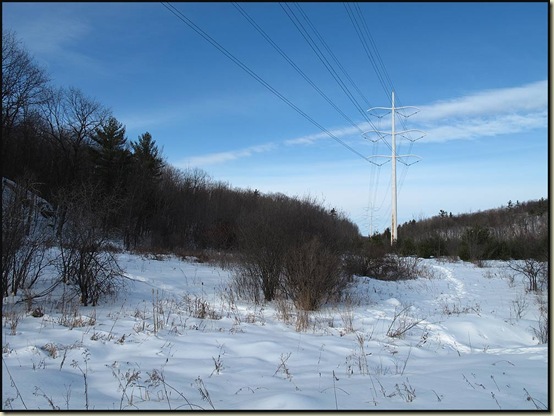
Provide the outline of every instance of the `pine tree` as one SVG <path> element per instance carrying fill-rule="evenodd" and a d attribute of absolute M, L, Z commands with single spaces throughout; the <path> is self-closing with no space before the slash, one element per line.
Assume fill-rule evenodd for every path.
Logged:
<path fill-rule="evenodd" d="M 133 153 L 133 159 L 143 173 L 148 175 L 152 179 L 158 179 L 161 175 L 161 171 L 164 164 L 160 154 L 160 152 L 153 139 L 150 133 L 147 132 L 139 136 L 138 142 L 131 142 L 131 146 Z"/>
<path fill-rule="evenodd" d="M 156 213 L 156 192 L 159 181 L 161 179 L 164 163 L 159 150 L 154 141 L 150 133 L 147 132 L 139 136 L 138 142 L 131 142 L 132 156 L 131 154 L 132 168 L 132 173 L 129 182 L 129 189 L 127 203 L 127 215 L 125 221 L 125 242 L 126 248 L 130 248 L 131 245 L 136 246 L 139 239 L 150 231 L 149 223 L 151 219 Z"/>
<path fill-rule="evenodd" d="M 111 194 L 115 192 L 121 192 L 126 179 L 130 161 L 130 155 L 125 136 L 125 127 L 120 123 L 114 117 L 110 117 L 106 123 L 96 130 L 92 138 L 94 143 L 91 149 L 91 155 L 94 165 L 94 174 L 103 190 L 104 194 Z"/>

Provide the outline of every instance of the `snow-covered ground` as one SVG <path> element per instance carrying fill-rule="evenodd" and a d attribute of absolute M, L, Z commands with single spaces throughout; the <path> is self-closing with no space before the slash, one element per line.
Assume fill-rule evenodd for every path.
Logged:
<path fill-rule="evenodd" d="M 539 309 L 535 294 L 527 293 L 521 276 L 511 280 L 503 262 L 490 262 L 481 269 L 470 263 L 423 260 L 426 276 L 410 281 L 387 282 L 356 276 L 345 301 L 305 316 L 297 317 L 295 311 L 278 302 L 257 306 L 233 297 L 229 287 L 232 273 L 214 265 L 183 261 L 173 257 L 158 260 L 122 253 L 118 259 L 126 274 L 127 288 L 118 298 L 95 307 L 67 306 L 63 312 L 53 296 L 44 307 L 44 316 L 33 317 L 22 304 L 12 305 L 4 298 L 2 340 L 2 409 L 87 409 L 104 410 L 135 409 L 178 410 L 280 409 L 379 410 L 449 410 L 454 409 L 527 410 L 548 409 L 548 345 L 540 344 L 532 328 L 538 329 Z"/>

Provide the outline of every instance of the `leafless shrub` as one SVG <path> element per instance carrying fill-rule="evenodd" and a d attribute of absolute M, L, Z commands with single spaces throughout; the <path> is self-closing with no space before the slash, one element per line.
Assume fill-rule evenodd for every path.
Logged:
<path fill-rule="evenodd" d="M 471 261 L 475 266 L 479 268 L 483 268 L 486 267 L 487 262 L 483 259 L 475 259 Z"/>
<path fill-rule="evenodd" d="M 353 308 L 350 300 L 345 303 L 344 309 L 340 309 L 340 315 L 343 325 L 344 329 L 346 333 L 350 333 L 354 332 L 353 321 L 354 321 L 354 317 Z"/>
<path fill-rule="evenodd" d="M 548 282 L 548 269 L 547 262 L 544 262 L 533 259 L 527 259 L 523 260 L 513 260 L 508 263 L 508 267 L 512 270 L 524 276 L 528 283 L 528 291 L 537 292 L 544 289 Z"/>
<path fill-rule="evenodd" d="M 202 399 L 208 402 L 213 410 L 215 410 L 215 408 L 212 401 L 209 393 L 203 381 L 199 376 L 195 381 L 197 386 L 198 391 L 200 392 Z"/>
<path fill-rule="evenodd" d="M 57 358 L 59 350 L 59 348 L 56 344 L 52 343 L 48 343 L 43 346 L 40 348 L 44 351 L 52 358 Z"/>
<path fill-rule="evenodd" d="M 457 263 L 455 262 L 461 261 L 460 260 L 459 256 L 451 255 L 447 256 L 440 256 L 436 258 L 439 263 Z"/>
<path fill-rule="evenodd" d="M 540 344 L 544 344 L 548 343 L 549 333 L 550 328 L 548 326 L 548 315 L 540 315 L 539 318 L 538 323 L 536 327 L 531 327 L 531 329 L 539 341 Z"/>
<path fill-rule="evenodd" d="M 420 276 L 421 266 L 421 259 L 417 257 L 413 256 L 407 257 L 397 257 L 395 258 L 397 265 L 399 275 L 401 279 L 414 279 Z"/>
<path fill-rule="evenodd" d="M 437 273 L 436 269 L 431 266 L 420 264 L 418 267 L 417 272 L 417 276 L 421 278 L 432 280 L 437 278 Z"/>
<path fill-rule="evenodd" d="M 223 345 L 219 345 L 219 353 L 217 358 L 213 357 L 212 358 L 212 359 L 214 363 L 214 369 L 210 375 L 210 377 L 215 373 L 219 375 L 223 369 L 222 355 L 226 354 L 225 353 L 223 349 Z"/>
<path fill-rule="evenodd" d="M 404 381 L 401 388 L 398 383 L 395 385 L 397 393 L 408 403 L 413 401 L 416 397 L 415 390 L 415 388 L 411 386 L 408 379 L 407 378 L 405 383 Z"/>
<path fill-rule="evenodd" d="M 393 318 L 386 333 L 388 337 L 395 338 L 400 338 L 404 336 L 404 334 L 416 326 L 424 320 L 420 319 L 411 316 L 410 311 L 412 307 L 409 305 L 400 308 L 396 308 Z"/>
<path fill-rule="evenodd" d="M 89 316 L 85 317 L 81 314 L 79 301 L 73 296 L 69 296 L 64 292 L 57 304 L 57 308 L 59 308 L 60 315 L 57 319 L 58 323 L 71 329 L 78 327 L 82 327 L 96 324 L 96 310 L 92 309 Z"/>
<path fill-rule="evenodd" d="M 227 309 L 227 317 L 230 317 L 232 313 L 236 318 L 238 314 L 238 310 L 236 302 L 237 300 L 237 296 L 236 292 L 231 285 L 223 288 L 219 291 L 219 295 L 222 302 L 222 308 Z"/>
<path fill-rule="evenodd" d="M 535 299 L 539 308 L 539 312 L 542 314 L 547 314 L 548 312 L 548 296 L 543 293 L 538 293 L 540 294 L 536 294 Z"/>
<path fill-rule="evenodd" d="M 291 301 L 289 301 L 284 295 L 278 295 L 275 300 L 275 305 L 278 319 L 280 319 L 284 322 L 287 323 L 291 322 L 294 315 L 294 307 Z"/>
<path fill-rule="evenodd" d="M 263 300 L 261 282 L 258 275 L 257 269 L 254 265 L 246 264 L 240 264 L 235 267 L 231 284 L 231 289 L 238 297 L 252 302 L 259 305 Z"/>
<path fill-rule="evenodd" d="M 10 329 L 10 335 L 16 335 L 17 331 L 17 327 L 20 321 L 23 316 L 22 312 L 19 311 L 14 308 L 7 311 L 3 311 L 2 316 L 4 325 Z"/>
<path fill-rule="evenodd" d="M 284 228 L 284 223 L 288 214 L 280 209 L 269 199 L 263 199 L 258 201 L 257 209 L 241 216 L 238 220 L 240 250 L 237 260 L 237 272 L 240 276 L 240 280 L 245 286 L 247 292 L 258 304 L 262 294 L 264 301 L 272 301 L 275 297 L 279 287 L 284 258 L 289 238 Z"/>
<path fill-rule="evenodd" d="M 504 273 L 502 277 L 506 279 L 510 288 L 514 288 L 516 285 L 515 278 L 515 274 L 513 273 Z"/>
<path fill-rule="evenodd" d="M 539 306 L 539 316 L 537 326 L 531 328 L 535 336 L 541 344 L 545 344 L 549 342 L 549 326 L 548 299 L 540 294 L 536 298 L 537 302 Z"/>
<path fill-rule="evenodd" d="M 455 315 L 459 316 L 460 314 L 464 314 L 475 313 L 479 315 L 481 311 L 481 307 L 479 303 L 472 304 L 468 303 L 468 304 L 462 306 L 461 302 L 458 299 L 458 302 L 449 303 L 445 301 L 442 306 L 442 310 L 443 314 L 448 315 Z"/>
<path fill-rule="evenodd" d="M 220 317 L 206 300 L 200 298 L 196 298 L 193 304 L 194 311 L 193 316 L 197 318 L 204 319 L 208 318 L 211 319 L 220 319 Z"/>
<path fill-rule="evenodd" d="M 297 332 L 301 332 L 306 331 L 309 326 L 310 320 L 310 315 L 308 311 L 297 309 L 295 327 L 296 325 L 296 330 Z"/>
<path fill-rule="evenodd" d="M 289 369 L 286 364 L 292 353 L 289 352 L 288 354 L 281 354 L 280 359 L 280 363 L 277 368 L 273 376 L 280 372 L 290 381 L 292 381 L 292 374 L 291 374 Z"/>
<path fill-rule="evenodd" d="M 322 277 L 323 286 L 330 296 L 336 296 L 336 290 L 327 290 L 346 279 L 343 273 L 332 273 L 332 279 L 340 278 L 329 285 L 330 270 L 342 268 L 340 255 L 349 249 L 355 237 L 347 220 L 334 210 L 328 211 L 311 198 L 297 199 L 280 194 L 262 196 L 257 195 L 252 202 L 254 208 L 249 212 L 245 212 L 237 221 L 237 231 L 238 249 L 237 257 L 238 271 L 246 278 L 256 282 L 249 287 L 261 290 L 264 301 L 273 301 L 279 291 L 284 291 L 297 307 L 306 310 L 314 310 L 323 302 L 322 295 L 314 293 L 313 272 L 310 268 L 317 268 Z M 314 245 L 324 250 L 316 259 L 312 254 Z M 311 262 L 306 267 L 299 263 L 299 257 Z"/>
<path fill-rule="evenodd" d="M 47 216 L 51 213 L 51 209 L 46 202 L 39 198 L 30 179 L 23 179 L 20 185 L 14 183 L 3 178 L 2 183 L 2 257 L 1 261 L 2 275 L 2 296 L 16 295 L 20 289 L 29 290 L 38 280 L 49 263 L 46 257 L 46 252 L 53 235 Z"/>
<path fill-rule="evenodd" d="M 367 360 L 367 356 L 370 355 L 365 352 L 365 336 L 361 333 L 357 333 L 356 338 L 358 345 L 359 350 L 358 350 L 356 355 L 360 374 L 365 375 L 369 374 L 369 368 Z"/>
<path fill-rule="evenodd" d="M 194 250 L 182 248 L 178 248 L 180 249 L 174 250 L 174 254 L 180 258 L 185 261 L 192 261 L 198 263 L 208 263 L 212 262 L 215 253 L 208 250 Z"/>
<path fill-rule="evenodd" d="M 122 393 L 120 401 L 119 410 L 124 410 L 126 406 L 123 405 L 124 400 L 126 397 L 127 405 L 130 406 L 134 406 L 134 397 L 132 391 L 130 395 L 127 392 L 128 389 L 137 386 L 141 378 L 141 371 L 134 368 L 129 368 L 125 371 L 121 371 L 118 361 L 109 366 L 112 370 L 112 374 L 117 380 L 119 385 L 118 390 L 121 390 Z"/>
<path fill-rule="evenodd" d="M 117 262 L 115 255 L 112 251 L 105 250 L 109 242 L 102 223 L 101 208 L 97 207 L 96 190 L 83 185 L 82 189 L 77 189 L 72 192 L 62 193 L 59 198 L 60 202 L 64 204 L 65 220 L 59 236 L 60 254 L 57 265 L 61 276 L 64 283 L 72 285 L 80 296 L 81 303 L 85 306 L 91 304 L 95 307 L 102 297 L 114 295 L 124 289 L 123 273 Z"/>
<path fill-rule="evenodd" d="M 351 255 L 346 258 L 345 263 L 345 269 L 348 273 L 361 276 L 365 276 L 386 281 L 393 281 L 419 278 L 422 273 L 422 269 L 420 264 L 421 260 L 416 257 L 402 257 L 383 253 L 378 255 L 365 254 Z"/>
<path fill-rule="evenodd" d="M 90 316 L 84 316 L 80 314 L 78 306 L 73 302 L 70 307 L 64 308 L 63 312 L 58 321 L 60 325 L 62 325 L 71 329 L 76 328 L 88 326 L 92 326 L 96 324 L 96 310 L 91 311 Z"/>
<path fill-rule="evenodd" d="M 526 294 L 524 293 L 518 293 L 515 298 L 511 303 L 511 309 L 514 313 L 514 314 L 517 319 L 521 319 L 527 310 L 529 305 L 527 299 Z"/>
<path fill-rule="evenodd" d="M 60 407 L 54 404 L 53 399 L 45 394 L 43 390 L 36 386 L 35 386 L 33 394 L 34 395 L 38 397 L 39 396 L 43 397 L 48 403 L 50 405 L 51 409 L 55 411 L 59 411 Z"/>
<path fill-rule="evenodd" d="M 341 257 L 317 238 L 313 238 L 289 251 L 284 263 L 283 282 L 284 290 L 299 310 L 317 310 L 320 306 L 331 298 L 340 296 L 340 292 L 347 285 L 347 278 L 341 269 Z"/>
<path fill-rule="evenodd" d="M 201 319 L 212 319 L 216 320 L 221 319 L 221 315 L 216 312 L 210 304 L 210 303 L 201 297 L 189 295 L 188 294 L 184 296 L 184 302 L 188 310 L 189 314 L 193 317 Z"/>
<path fill-rule="evenodd" d="M 483 277 L 487 279 L 492 279 L 498 277 L 498 273 L 495 273 L 489 270 L 487 270 L 483 273 Z"/>
<path fill-rule="evenodd" d="M 218 251 L 216 252 L 212 252 L 210 256 L 211 261 L 219 267 L 224 270 L 232 270 L 236 266 L 237 262 L 237 256 L 233 253 L 222 251 Z"/>

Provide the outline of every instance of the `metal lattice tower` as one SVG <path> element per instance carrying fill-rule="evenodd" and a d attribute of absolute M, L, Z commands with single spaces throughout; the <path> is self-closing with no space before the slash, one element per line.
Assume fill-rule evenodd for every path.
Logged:
<path fill-rule="evenodd" d="M 392 213 L 391 224 L 391 246 L 397 239 L 397 191 L 396 164 L 397 160 L 407 166 L 418 162 L 421 158 L 413 154 L 399 155 L 396 154 L 396 136 L 399 135 L 413 142 L 425 136 L 425 133 L 419 130 L 406 130 L 395 132 L 395 120 L 397 114 L 407 118 L 419 112 L 419 108 L 410 106 L 395 107 L 395 95 L 392 91 L 391 107 L 373 107 L 367 110 L 371 115 L 381 118 L 387 114 L 379 115 L 378 111 L 390 111 L 391 115 L 391 133 L 376 130 L 372 130 L 364 134 L 373 133 L 377 134 L 377 139 L 371 141 L 384 140 L 386 136 L 390 134 L 391 138 L 391 156 L 379 155 L 374 157 L 390 158 L 392 166 L 391 177 L 392 191 L 391 189 L 392 199 L 392 204 L 391 209 Z M 412 163 L 407 163 L 401 159 L 410 157 L 418 159 Z M 414 139 L 406 135 L 419 132 L 420 136 Z M 401 112 L 412 109 L 416 110 L 409 114 L 404 114 Z"/>

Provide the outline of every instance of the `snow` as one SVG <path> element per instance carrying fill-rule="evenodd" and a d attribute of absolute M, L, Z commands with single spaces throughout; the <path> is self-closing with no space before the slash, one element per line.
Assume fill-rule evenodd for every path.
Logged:
<path fill-rule="evenodd" d="M 482 268 L 463 262 L 447 262 L 437 259 L 421 260 L 428 273 L 414 280 L 390 282 L 355 276 L 344 301 L 310 313 L 306 329 L 297 331 L 294 314 L 286 322 L 277 303 L 256 305 L 230 297 L 231 272 L 215 265 L 168 257 L 161 260 L 124 253 L 117 257 L 126 274 L 126 289 L 115 298 L 93 308 L 74 305 L 63 313 L 54 296 L 43 304 L 44 316 L 34 318 L 24 305 L 4 298 L 2 340 L 2 406 L 4 410 L 90 409 L 221 410 L 525 410 L 548 409 L 548 344 L 540 344 L 531 328 L 538 327 L 539 310 L 535 294 L 525 292 L 525 282 L 519 277 L 511 282 L 503 262 L 489 262 Z M 413 327 L 396 338 L 387 335 L 412 323 Z M 513 305 L 517 300 L 526 302 L 518 318 Z"/>

